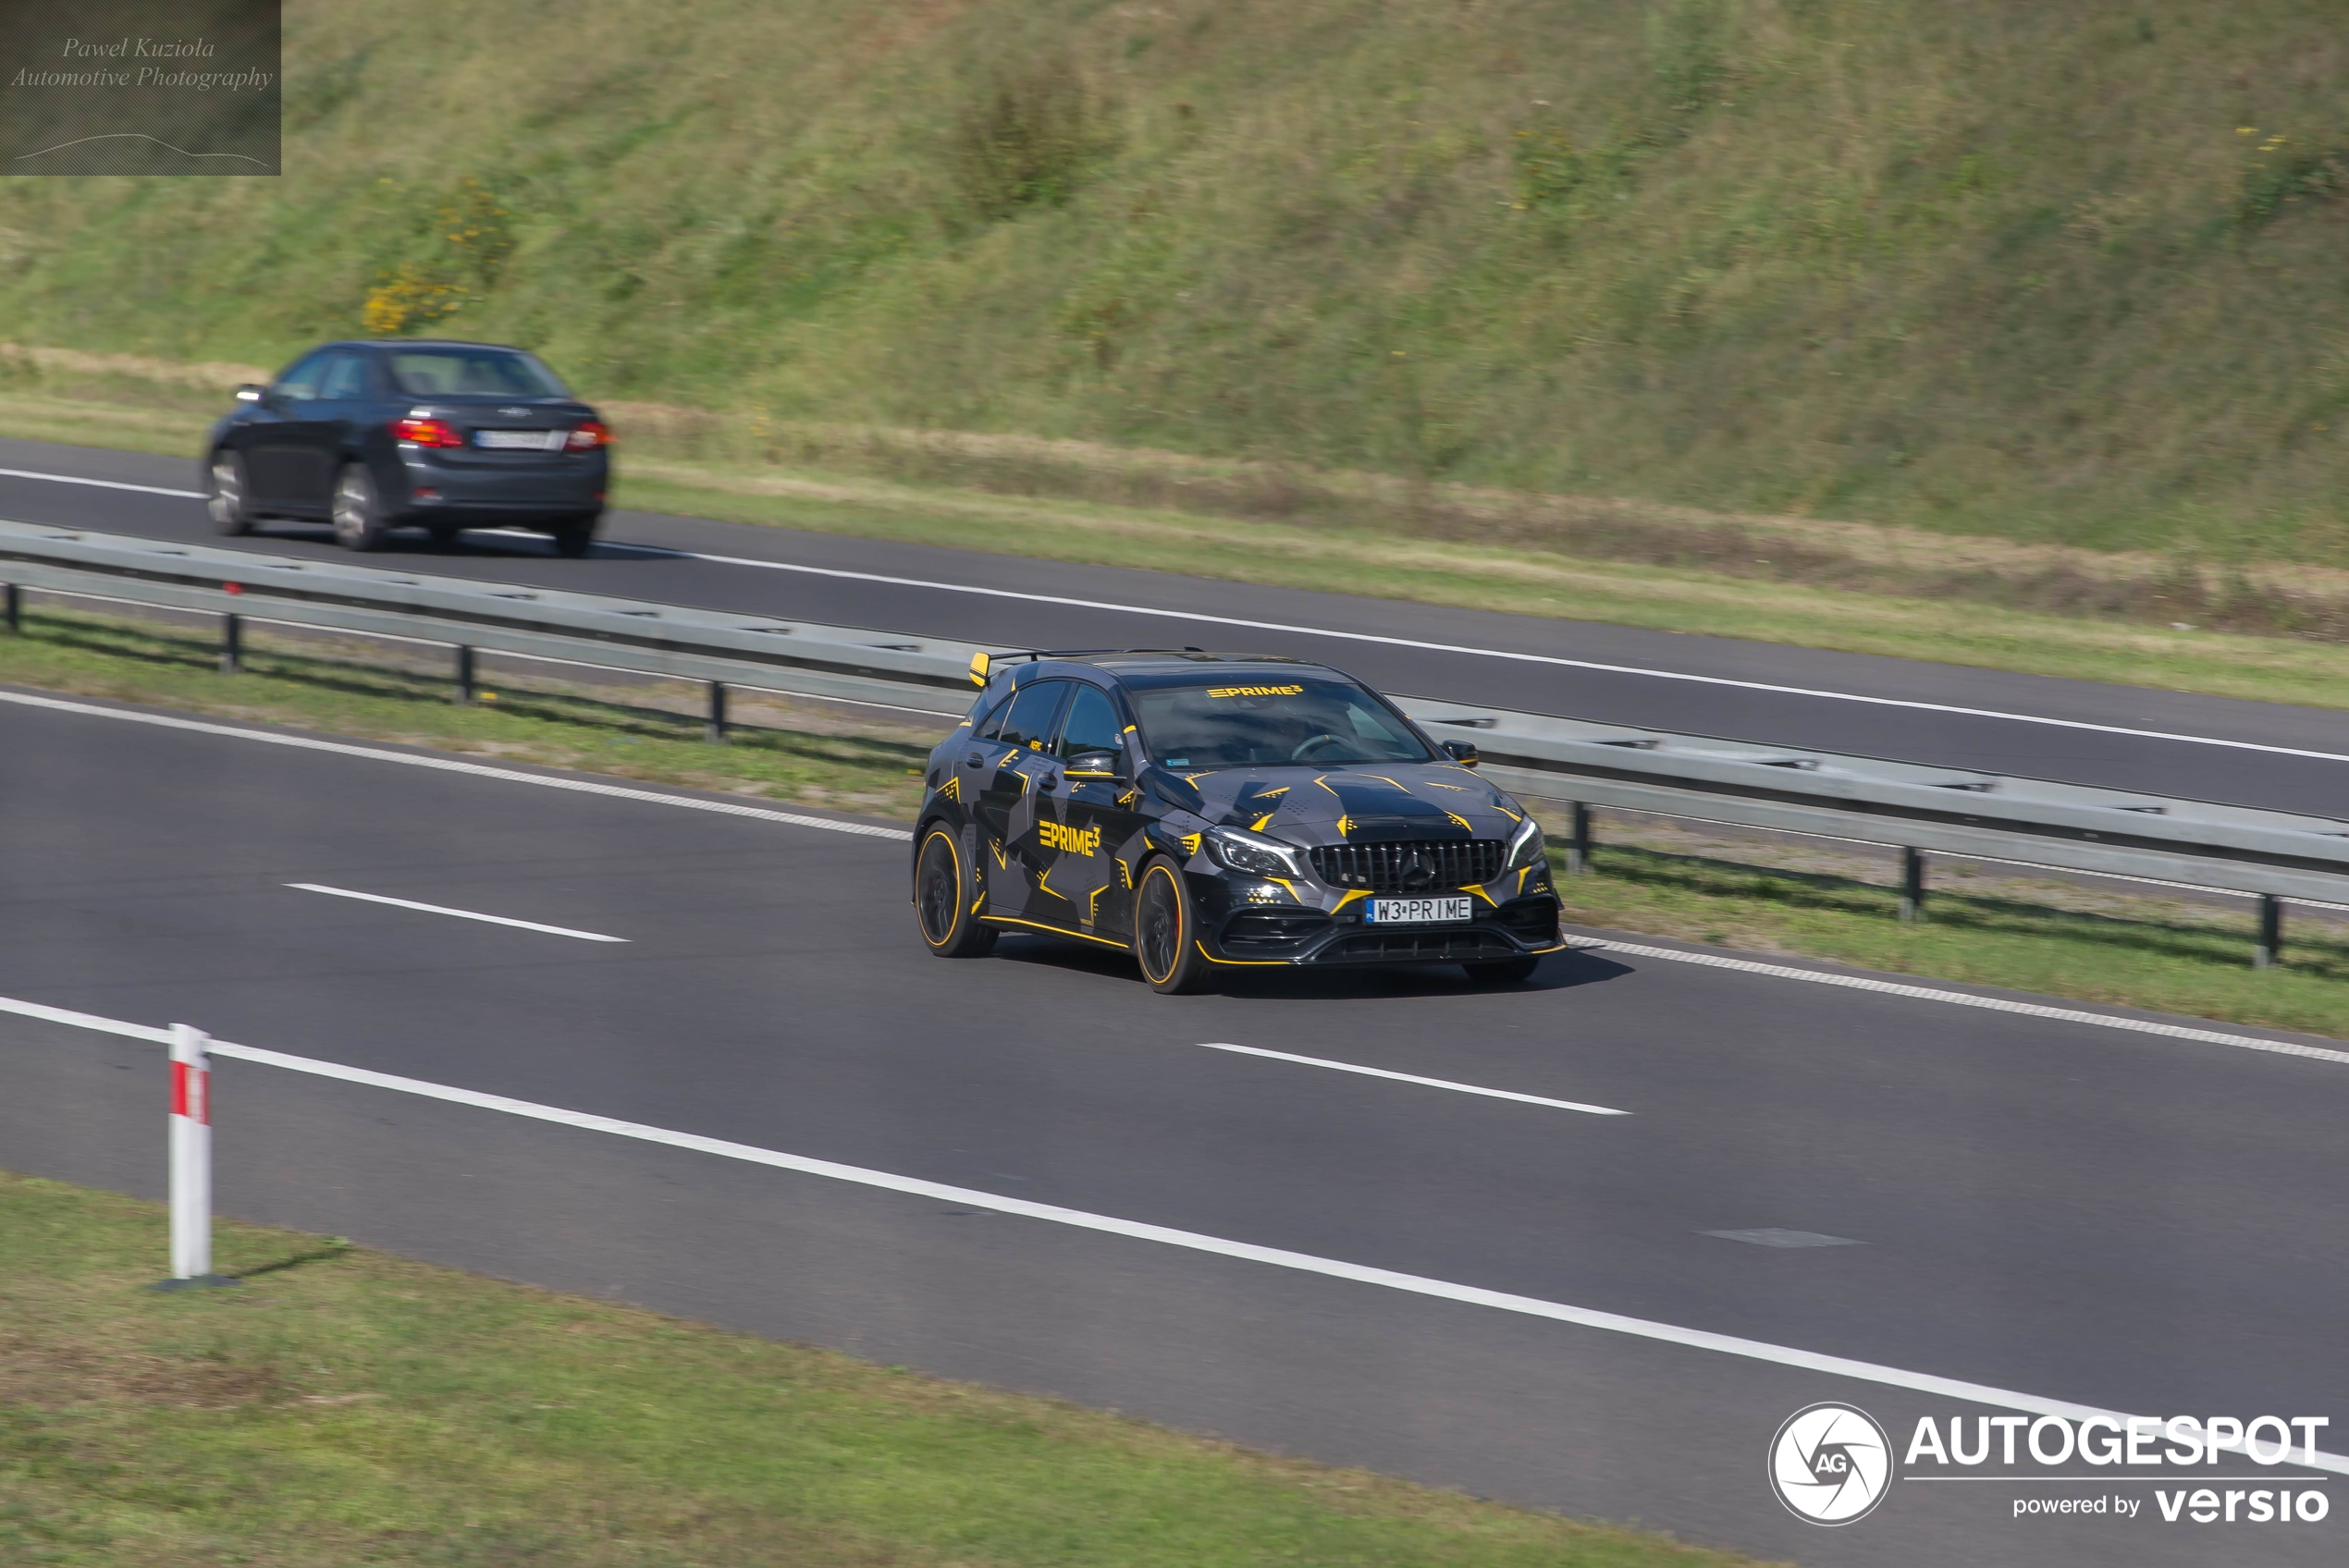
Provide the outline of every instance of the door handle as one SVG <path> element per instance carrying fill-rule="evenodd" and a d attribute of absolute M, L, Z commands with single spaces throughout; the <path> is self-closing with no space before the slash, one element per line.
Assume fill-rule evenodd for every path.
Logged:
<path fill-rule="evenodd" d="M 965 762 L 965 766 L 975 768 L 980 767 L 984 762 L 983 754 L 976 752 L 966 755 Z"/>

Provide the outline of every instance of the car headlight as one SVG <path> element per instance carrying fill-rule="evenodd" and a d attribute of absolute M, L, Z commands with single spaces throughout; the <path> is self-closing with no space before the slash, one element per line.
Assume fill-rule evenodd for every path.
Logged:
<path fill-rule="evenodd" d="M 1305 875 L 1298 851 L 1294 847 L 1275 839 L 1236 828 L 1220 827 L 1208 829 L 1205 839 L 1214 859 L 1228 869 L 1263 876 L 1300 877 Z"/>
<path fill-rule="evenodd" d="M 1543 864 L 1546 857 L 1546 847 L 1539 824 L 1529 815 L 1521 824 L 1508 844 L 1505 869 L 1515 869 L 1521 866 Z"/>

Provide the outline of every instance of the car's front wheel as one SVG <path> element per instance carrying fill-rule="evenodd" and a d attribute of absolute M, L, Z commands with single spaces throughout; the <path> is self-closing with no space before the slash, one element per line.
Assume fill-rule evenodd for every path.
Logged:
<path fill-rule="evenodd" d="M 244 460 L 240 453 L 225 447 L 214 454 L 209 466 L 207 509 L 218 533 L 238 537 L 250 533 L 254 521 Z"/>
<path fill-rule="evenodd" d="M 1531 978 L 1539 967 L 1540 958 L 1530 955 L 1503 960 L 1465 963 L 1463 967 L 1470 980 L 1480 984 L 1505 985 L 1519 984 Z"/>
<path fill-rule="evenodd" d="M 968 867 L 953 832 L 941 824 L 929 829 L 916 862 L 914 890 L 917 919 L 924 938 L 932 952 L 944 958 L 981 957 L 994 947 L 998 932 L 978 923 L 977 912 L 983 895 L 973 868 Z"/>
<path fill-rule="evenodd" d="M 371 474 L 363 464 L 346 464 L 337 478 L 332 505 L 332 520 L 336 540 L 346 548 L 363 552 L 380 550 L 387 541 L 391 530 Z"/>
<path fill-rule="evenodd" d="M 1144 978 L 1161 994 L 1189 994 L 1204 987 L 1211 967 L 1199 940 L 1196 913 L 1178 870 L 1171 861 L 1160 857 L 1148 862 L 1137 888 L 1133 949 Z"/>

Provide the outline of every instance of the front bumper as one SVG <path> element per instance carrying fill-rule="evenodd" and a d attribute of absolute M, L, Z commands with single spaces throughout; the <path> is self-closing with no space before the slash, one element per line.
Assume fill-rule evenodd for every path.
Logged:
<path fill-rule="evenodd" d="M 1195 871 L 1187 877 L 1200 917 L 1202 949 L 1218 964 L 1310 966 L 1498 962 L 1560 949 L 1560 900 L 1545 887 L 1512 898 L 1497 899 L 1491 890 L 1457 889 L 1472 900 L 1473 916 L 1466 923 L 1380 926 L 1364 919 L 1362 895 L 1338 895 L 1221 871 L 1202 875 Z"/>

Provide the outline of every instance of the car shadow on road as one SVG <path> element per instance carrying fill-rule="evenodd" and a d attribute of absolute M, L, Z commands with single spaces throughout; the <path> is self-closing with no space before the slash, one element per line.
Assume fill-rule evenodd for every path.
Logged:
<path fill-rule="evenodd" d="M 1457 964 L 1357 968 L 1220 970 L 1211 991 L 1233 999 L 1293 1002 L 1372 999 L 1396 1000 L 1423 998 L 1453 1001 L 1467 997 L 1531 997 L 1610 980 L 1632 973 L 1632 968 L 1592 949 L 1572 949 L 1546 957 L 1531 978 L 1517 984 L 1475 982 Z M 1041 937 L 1006 936 L 995 950 L 994 960 L 1100 977 L 1143 988 L 1138 968 L 1128 955 Z"/>

